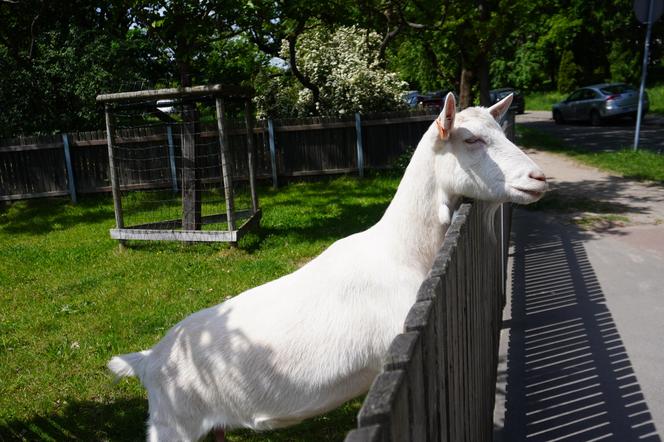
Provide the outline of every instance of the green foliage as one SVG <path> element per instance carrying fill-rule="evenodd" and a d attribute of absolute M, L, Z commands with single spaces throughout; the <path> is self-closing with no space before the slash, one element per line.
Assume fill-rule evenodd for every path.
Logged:
<path fill-rule="evenodd" d="M 249 86 L 255 84 L 258 77 L 266 68 L 269 62 L 269 57 L 261 51 L 244 36 L 239 36 L 229 39 L 221 39 L 213 42 L 205 64 L 201 68 L 201 77 L 200 82 L 209 83 L 232 84 L 243 84 Z"/>
<path fill-rule="evenodd" d="M 499 59 L 495 60 L 491 65 L 492 82 L 496 87 L 508 85 L 523 90 L 545 90 L 550 89 L 551 83 L 546 71 L 541 68 L 546 65 L 547 61 L 545 52 L 540 49 L 535 42 L 527 41 L 523 45 L 519 45 L 515 53 L 513 60 Z"/>
<path fill-rule="evenodd" d="M 570 50 L 565 50 L 562 55 L 558 73 L 557 86 L 558 91 L 562 93 L 570 92 L 578 86 L 578 78 L 581 72 L 581 68 L 574 62 L 574 53 Z"/>
<path fill-rule="evenodd" d="M 398 157 L 393 166 L 394 172 L 400 175 L 404 174 L 406 169 L 410 162 L 415 151 L 415 147 L 410 146 Z"/>
<path fill-rule="evenodd" d="M 264 115 L 293 116 L 390 109 L 399 105 L 398 92 L 404 89 L 435 90 L 459 89 L 462 70 L 471 83 L 464 90 L 467 101 L 479 92 L 479 81 L 489 69 L 491 87 L 513 86 L 526 91 L 568 90 L 572 86 L 607 80 L 637 82 L 645 29 L 635 21 L 630 0 L 510 0 L 471 2 L 457 0 L 442 2 L 337 0 L 332 2 L 254 0 L 250 1 L 122 0 L 47 2 L 40 0 L 0 1 L 0 136 L 103 128 L 102 115 L 93 98 L 100 92 L 214 82 L 252 85 L 258 92 L 257 102 Z M 295 41 L 295 60 L 302 63 L 302 73 L 285 71 L 269 63 L 278 57 L 287 61 L 290 55 L 282 51 L 284 40 Z M 664 20 L 654 25 L 650 57 L 654 64 L 664 56 Z M 320 89 L 318 109 L 312 99 L 315 88 Z"/>
<path fill-rule="evenodd" d="M 614 82 L 636 83 L 640 76 L 640 64 L 641 58 L 638 52 L 631 51 L 624 41 L 618 40 L 612 42 L 610 51 L 607 56 L 607 60 L 610 66 L 610 80 Z"/>

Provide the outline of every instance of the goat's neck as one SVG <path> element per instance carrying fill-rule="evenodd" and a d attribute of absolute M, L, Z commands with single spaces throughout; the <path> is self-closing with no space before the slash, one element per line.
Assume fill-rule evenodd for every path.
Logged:
<path fill-rule="evenodd" d="M 430 269 L 437 251 L 441 246 L 451 219 L 452 212 L 459 198 L 442 189 L 437 183 L 435 171 L 435 153 L 432 146 L 438 135 L 434 127 L 427 131 L 411 159 L 396 193 L 379 224 L 384 231 L 389 243 L 395 250 L 396 256 L 400 257 L 408 265 L 416 268 L 424 274 Z"/>

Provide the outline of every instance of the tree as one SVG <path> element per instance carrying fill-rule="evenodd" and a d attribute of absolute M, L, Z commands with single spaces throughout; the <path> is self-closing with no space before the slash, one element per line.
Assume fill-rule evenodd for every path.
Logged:
<path fill-rule="evenodd" d="M 571 50 L 564 51 L 561 59 L 557 81 L 557 87 L 559 92 L 564 93 L 570 92 L 578 86 L 578 78 L 581 72 L 581 68 L 574 62 L 574 56 Z"/>
<path fill-rule="evenodd" d="M 300 71 L 315 87 L 319 94 L 314 95 L 310 88 L 288 86 L 288 74 L 275 81 L 280 87 L 269 88 L 270 93 L 278 89 L 285 91 L 279 96 L 289 104 L 277 104 L 273 102 L 270 110 L 265 108 L 271 106 L 267 99 L 263 101 L 263 108 L 266 112 L 290 110 L 298 115 L 340 115 L 358 112 L 372 112 L 398 109 L 404 106 L 402 98 L 406 86 L 405 82 L 400 81 L 395 73 L 387 71 L 382 65 L 379 56 L 382 39 L 377 33 L 354 27 L 340 27 L 333 31 L 320 24 L 302 33 L 296 42 L 296 56 Z M 284 58 L 289 58 L 291 41 L 284 40 L 281 53 Z"/>
<path fill-rule="evenodd" d="M 103 126 L 102 117 L 95 103 L 95 95 L 108 89 L 121 78 L 125 81 L 135 81 L 149 77 L 160 71 L 154 58 L 154 49 L 142 39 L 138 30 L 131 28 L 131 23 L 121 2 L 97 2 L 92 4 L 83 1 L 45 2 L 38 0 L 27 0 L 19 2 L 0 2 L 0 74 L 0 136 L 8 137 L 20 134 L 49 133 L 56 131 L 96 129 Z"/>

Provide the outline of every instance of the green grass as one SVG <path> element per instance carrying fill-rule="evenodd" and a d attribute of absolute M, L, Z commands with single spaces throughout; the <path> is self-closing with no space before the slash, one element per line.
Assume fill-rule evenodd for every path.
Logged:
<path fill-rule="evenodd" d="M 518 142 L 522 146 L 552 151 L 564 154 L 586 164 L 608 171 L 617 173 L 627 178 L 664 182 L 664 155 L 645 150 L 634 151 L 630 149 L 615 151 L 589 152 L 567 146 L 557 138 L 533 128 L 517 125 Z"/>
<path fill-rule="evenodd" d="M 569 95 L 554 91 L 550 92 L 532 92 L 524 96 L 526 109 L 531 111 L 535 110 L 544 111 L 551 111 L 553 104 L 561 101 Z"/>
<path fill-rule="evenodd" d="M 664 114 L 664 84 L 659 84 L 654 86 L 646 88 L 648 95 L 650 104 L 649 109 L 649 113 L 660 114 Z"/>
<path fill-rule="evenodd" d="M 293 184 L 276 191 L 266 188 L 259 190 L 264 214 L 260 233 L 247 235 L 235 249 L 219 244 L 132 243 L 122 251 L 107 233 L 114 223 L 111 196 L 85 197 L 76 206 L 63 199 L 22 201 L 0 208 L 0 392 L 0 440 L 143 440 L 147 406 L 145 392 L 136 379 L 123 380 L 115 386 L 104 365 L 112 355 L 147 348 L 157 342 L 172 325 L 191 313 L 299 268 L 338 238 L 366 228 L 379 219 L 398 184 L 397 178 L 379 176 L 362 180 L 343 178 L 322 182 Z M 340 440 L 353 425 L 361 402 L 356 400 L 325 416 L 313 419 L 290 429 L 258 435 L 244 430 L 229 435 L 232 442 L 260 440 L 279 441 Z"/>

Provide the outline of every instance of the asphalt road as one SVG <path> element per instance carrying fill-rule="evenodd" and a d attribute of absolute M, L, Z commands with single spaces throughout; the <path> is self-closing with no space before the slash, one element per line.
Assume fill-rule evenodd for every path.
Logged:
<path fill-rule="evenodd" d="M 516 123 L 527 127 L 531 127 L 552 135 L 562 140 L 572 147 L 577 147 L 593 151 L 616 150 L 633 147 L 635 126 L 629 119 L 607 122 L 600 126 L 592 126 L 587 123 L 568 123 L 559 125 L 555 124 L 550 111 L 529 111 L 516 117 Z M 664 153 L 664 118 L 652 115 L 646 115 L 642 126 L 639 147 Z"/>

